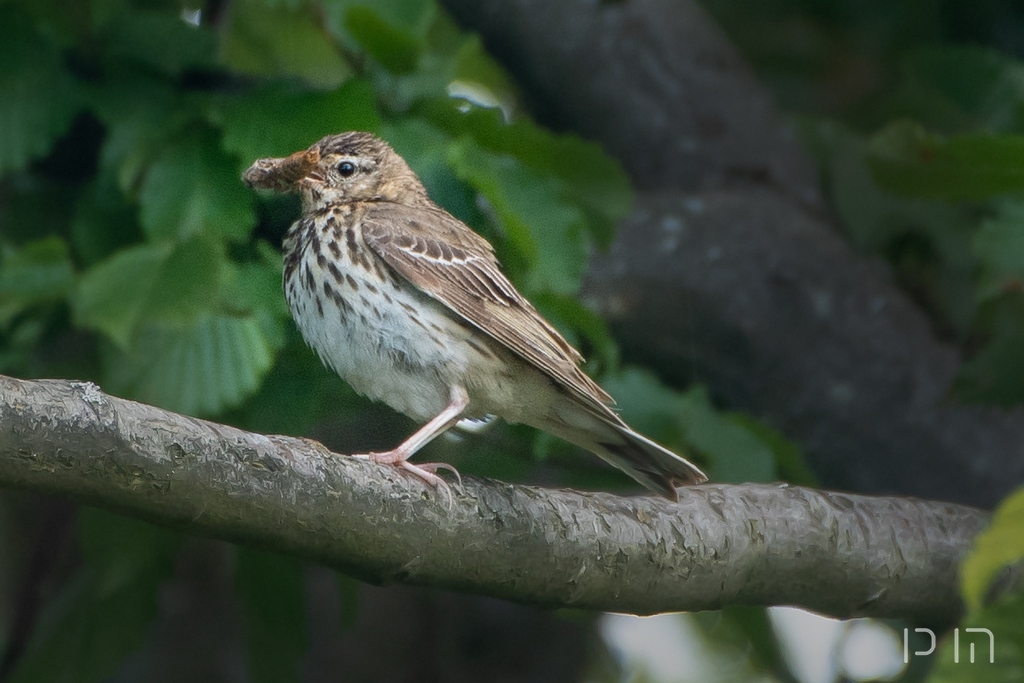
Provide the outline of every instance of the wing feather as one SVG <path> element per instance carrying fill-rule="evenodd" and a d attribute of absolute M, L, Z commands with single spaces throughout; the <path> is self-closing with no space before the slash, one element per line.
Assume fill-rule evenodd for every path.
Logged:
<path fill-rule="evenodd" d="M 502 273 L 490 243 L 440 208 L 402 206 L 400 212 L 384 202 L 367 208 L 360 221 L 364 243 L 394 270 L 423 292 L 446 306 L 471 324 L 550 377 L 603 419 L 619 422 L 618 416 L 608 408 L 614 400 L 578 367 L 583 357 L 536 310 L 515 288 Z"/>

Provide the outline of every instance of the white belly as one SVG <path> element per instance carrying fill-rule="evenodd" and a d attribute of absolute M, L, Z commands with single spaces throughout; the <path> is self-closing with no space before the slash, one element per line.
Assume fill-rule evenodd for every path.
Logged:
<path fill-rule="evenodd" d="M 336 372 L 358 392 L 370 398 L 383 401 L 396 410 L 423 422 L 439 413 L 449 403 L 451 382 L 466 373 L 467 360 L 456 345 L 443 343 L 440 333 L 430 328 L 431 324 L 441 327 L 445 322 L 434 306 L 426 306 L 408 289 L 387 285 L 392 304 L 370 298 L 364 286 L 355 291 L 350 287 L 337 287 L 344 303 L 325 294 L 323 288 L 324 276 L 313 263 L 317 291 L 312 292 L 295 278 L 285 284 L 289 306 L 304 339 L 318 354 L 324 363 Z M 417 308 L 419 318 L 432 334 L 412 322 L 402 304 Z M 332 279 L 328 286 L 336 287 Z"/>
<path fill-rule="evenodd" d="M 469 396 L 466 418 L 494 414 L 514 422 L 533 422 L 529 417 L 546 412 L 556 395 L 549 380 L 478 331 L 455 320 L 455 314 L 391 272 L 383 283 L 379 278 L 368 279 L 365 268 L 351 262 L 347 249 L 332 255 L 330 262 L 318 261 L 313 245 L 296 234 L 291 244 L 300 254 L 292 269 L 286 268 L 284 287 L 289 308 L 304 339 L 330 367 L 362 395 L 385 402 L 394 409 L 422 423 L 434 417 L 450 403 L 452 387 L 461 386 Z M 321 243 L 333 238 L 329 235 L 320 235 Z"/>

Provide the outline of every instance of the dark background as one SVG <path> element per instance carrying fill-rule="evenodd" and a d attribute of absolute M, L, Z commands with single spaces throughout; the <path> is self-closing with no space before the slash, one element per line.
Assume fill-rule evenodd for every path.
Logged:
<path fill-rule="evenodd" d="M 1013 2 L 706 1 L 551 2 L 546 1 L 216 2 L 194 9 L 157 1 L 25 2 L 0 4 L 0 371 L 14 376 L 89 379 L 116 394 L 259 431 L 312 436 L 340 453 L 391 446 L 412 430 L 410 421 L 357 397 L 302 345 L 280 296 L 279 240 L 298 210 L 293 199 L 253 195 L 237 176 L 256 157 L 288 154 L 329 133 L 358 128 L 382 134 L 411 162 L 436 200 L 492 240 L 513 281 L 589 356 L 588 369 L 617 397 L 625 417 L 640 430 L 695 457 L 716 481 L 788 481 L 863 492 L 921 496 L 993 507 L 1024 480 L 1024 203 L 1024 67 L 1024 10 Z M 0 681 L 622 680 L 627 676 L 595 630 L 597 615 L 544 612 L 492 600 L 420 589 L 367 586 L 317 567 L 21 493 L 0 493 Z M 448 459 L 466 473 L 549 485 L 636 491 L 628 481 L 572 448 L 526 429 L 498 425 L 481 435 L 441 441 L 422 457 Z M 698 626 L 712 647 L 749 659 L 753 670 L 794 681 L 762 609 L 737 609 L 699 617 Z M 911 668 L 904 679 L 919 680 L 928 667 Z"/>

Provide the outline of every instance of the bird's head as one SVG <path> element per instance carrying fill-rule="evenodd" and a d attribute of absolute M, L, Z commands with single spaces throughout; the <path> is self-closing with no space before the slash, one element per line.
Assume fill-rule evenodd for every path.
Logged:
<path fill-rule="evenodd" d="M 427 196 L 422 184 L 406 162 L 387 143 L 367 132 L 348 132 L 325 137 L 307 149 L 283 158 L 259 159 L 242 176 L 248 186 L 275 190 L 280 192 L 297 191 L 302 198 L 304 211 L 308 211 L 331 205 L 370 201 L 386 201 L 400 203 L 413 203 Z"/>

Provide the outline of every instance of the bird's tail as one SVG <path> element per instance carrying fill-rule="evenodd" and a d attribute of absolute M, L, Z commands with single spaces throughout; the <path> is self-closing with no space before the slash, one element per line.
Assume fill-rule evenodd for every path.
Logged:
<path fill-rule="evenodd" d="M 707 481 L 707 476 L 696 466 L 684 458 L 633 430 L 616 417 L 604 419 L 576 404 L 568 417 L 563 404 L 557 423 L 550 422 L 540 427 L 564 439 L 587 449 L 626 473 L 647 488 L 673 501 L 678 500 L 676 485 L 698 484 Z"/>

